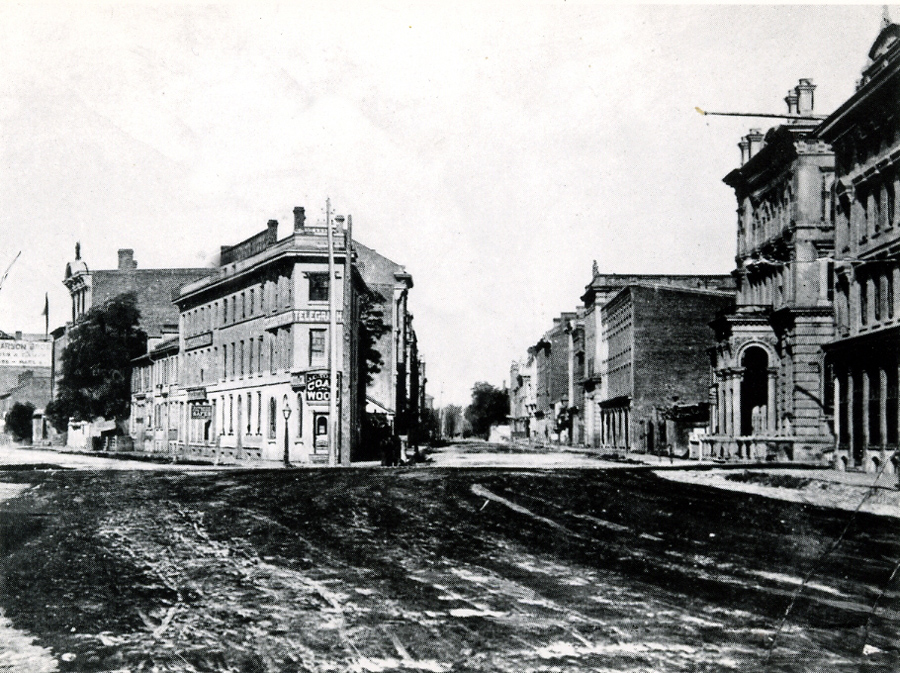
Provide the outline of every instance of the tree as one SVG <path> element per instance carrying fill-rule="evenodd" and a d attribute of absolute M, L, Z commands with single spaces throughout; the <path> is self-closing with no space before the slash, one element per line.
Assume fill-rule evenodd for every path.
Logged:
<path fill-rule="evenodd" d="M 5 417 L 6 431 L 10 434 L 18 441 L 32 441 L 32 419 L 35 408 L 33 404 L 27 402 L 23 403 L 16 402 L 12 407 Z"/>
<path fill-rule="evenodd" d="M 488 438 L 491 426 L 500 423 L 506 422 L 509 412 L 509 398 L 507 392 L 499 389 L 486 382 L 477 382 L 472 388 L 472 401 L 465 411 L 465 416 L 471 425 L 473 435 Z"/>
<path fill-rule="evenodd" d="M 359 340 L 360 354 L 359 361 L 364 364 L 365 372 L 365 378 L 361 377 L 367 386 L 374 382 L 374 375 L 380 372 L 385 363 L 381 354 L 377 347 L 377 343 L 383 335 L 391 331 L 391 326 L 384 322 L 384 304 L 378 301 L 376 296 L 370 293 L 365 293 L 361 295 Z"/>
<path fill-rule="evenodd" d="M 462 415 L 463 411 L 461 407 L 452 404 L 445 407 L 442 412 L 443 418 L 443 422 L 442 435 L 448 438 L 451 438 L 462 433 Z"/>
<path fill-rule="evenodd" d="M 47 406 L 47 415 L 57 429 L 65 428 L 70 418 L 79 421 L 92 421 L 99 417 L 109 420 L 127 418 L 130 411 L 131 360 L 146 352 L 147 336 L 138 326 L 140 317 L 135 293 L 129 292 L 114 297 L 101 306 L 93 308 L 71 328 L 68 334 L 68 343 L 61 355 L 61 377 L 55 399 Z"/>

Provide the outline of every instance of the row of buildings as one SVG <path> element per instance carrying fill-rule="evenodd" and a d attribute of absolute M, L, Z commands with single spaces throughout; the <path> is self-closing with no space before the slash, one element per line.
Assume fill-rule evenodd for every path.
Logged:
<path fill-rule="evenodd" d="M 66 266 L 64 282 L 72 298 L 72 321 L 53 332 L 55 376 L 59 375 L 63 350 L 87 311 L 123 292 L 134 292 L 148 341 L 148 351 L 133 362 L 131 412 L 124 427 L 137 450 L 193 455 L 314 463 L 348 464 L 351 460 L 378 459 L 378 446 L 360 441 L 364 426 L 376 416 L 404 441 L 416 433 L 425 399 L 425 365 L 420 356 L 408 296 L 414 282 L 406 269 L 353 239 L 350 219 L 338 216 L 323 223 L 308 223 L 303 207 L 297 207 L 290 233 L 279 239 L 277 220 L 270 220 L 264 230 L 234 245 L 221 247 L 217 266 L 209 268 L 138 269 L 132 250 L 120 250 L 117 269 L 89 270 L 77 246 L 75 259 Z M 120 436 L 124 423 L 113 420 L 69 425 L 69 445 L 83 444 L 99 431 Z M 372 345 L 382 358 L 381 367 L 366 367 L 365 322 L 376 314 L 386 326 Z"/>
<path fill-rule="evenodd" d="M 829 116 L 815 115 L 813 82 L 804 78 L 787 94 L 785 122 L 763 133 L 754 129 L 740 140 L 741 165 L 724 177 L 738 201 L 735 268 L 728 276 L 621 276 L 594 272 L 578 309 L 562 315 L 511 369 L 511 421 L 518 436 L 634 451 L 689 453 L 726 459 L 827 461 L 839 469 L 898 470 L 900 302 L 900 115 L 900 26 L 885 20 L 871 50 L 854 94 Z"/>

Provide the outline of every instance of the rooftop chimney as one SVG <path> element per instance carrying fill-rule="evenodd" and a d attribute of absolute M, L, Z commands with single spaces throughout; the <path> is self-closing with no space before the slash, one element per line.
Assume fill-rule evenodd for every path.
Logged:
<path fill-rule="evenodd" d="M 810 79 L 800 79 L 795 91 L 798 97 L 798 114 L 803 115 L 812 113 L 814 109 L 814 91 L 816 87 Z"/>
<path fill-rule="evenodd" d="M 137 268 L 137 264 L 133 257 L 134 252 L 133 249 L 118 249 L 118 270 L 132 270 Z"/>
<path fill-rule="evenodd" d="M 741 165 L 743 166 L 749 158 L 749 143 L 745 136 L 738 144 L 741 154 Z"/>
<path fill-rule="evenodd" d="M 747 143 L 748 141 L 748 160 L 759 152 L 762 147 L 763 135 L 759 129 L 751 129 L 746 138 Z"/>
<path fill-rule="evenodd" d="M 17 340 L 21 340 L 22 338 L 22 331 L 18 330 L 15 333 L 15 339 Z"/>
<path fill-rule="evenodd" d="M 267 246 L 273 244 L 277 242 L 277 236 L 278 220 L 271 219 L 267 221 L 266 242 Z"/>
<path fill-rule="evenodd" d="M 798 112 L 798 107 L 799 95 L 796 88 L 794 90 L 790 90 L 784 100 L 786 102 L 788 109 L 788 115 L 796 115 Z"/>
<path fill-rule="evenodd" d="M 294 230 L 299 231 L 303 230 L 305 226 L 305 209 L 302 207 L 296 207 L 293 209 L 294 217 Z"/>

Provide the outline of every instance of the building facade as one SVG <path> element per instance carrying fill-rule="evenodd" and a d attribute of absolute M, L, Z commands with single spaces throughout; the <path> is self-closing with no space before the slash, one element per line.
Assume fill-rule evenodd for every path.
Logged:
<path fill-rule="evenodd" d="M 605 446 L 623 448 L 630 445 L 624 442 L 623 431 L 619 431 L 614 438 L 612 428 L 617 426 L 615 405 L 609 401 L 616 396 L 609 389 L 608 365 L 610 360 L 609 347 L 617 338 L 605 335 L 605 325 L 612 325 L 613 317 L 608 311 L 605 323 L 602 312 L 605 305 L 629 285 L 642 285 L 703 290 L 717 292 L 734 293 L 734 279 L 728 275 L 627 274 L 605 274 L 600 272 L 595 261 L 592 270 L 592 278 L 582 296 L 583 308 L 579 310 L 579 321 L 583 329 L 583 364 L 581 368 L 581 376 L 574 379 L 575 387 L 579 389 L 583 430 L 583 444 L 594 447 Z"/>
<path fill-rule="evenodd" d="M 740 141 L 741 165 L 723 179 L 735 191 L 737 201 L 736 306 L 715 319 L 716 345 L 712 355 L 714 376 L 710 397 L 710 434 L 702 439 L 703 455 L 739 459 L 825 461 L 833 446 L 830 403 L 822 346 L 833 339 L 833 263 L 834 233 L 831 215 L 831 192 L 834 175 L 834 157 L 830 146 L 812 134 L 818 122 L 812 120 L 815 86 L 806 78 L 787 94 L 788 122 L 762 134 L 754 129 Z"/>
<path fill-rule="evenodd" d="M 174 450 L 190 455 L 216 455 L 297 462 L 338 462 L 348 464 L 358 442 L 360 421 L 358 386 L 358 320 L 361 293 L 368 292 L 356 268 L 347 260 L 347 235 L 334 236 L 334 280 L 329 277 L 327 227 L 307 225 L 303 208 L 295 208 L 293 230 L 287 237 L 277 240 L 277 221 L 271 220 L 264 231 L 234 246 L 222 247 L 220 264 L 210 276 L 182 286 L 175 300 L 181 316 L 176 379 L 169 386 L 168 417 L 153 410 L 154 440 L 162 433 Z M 160 367 L 151 351 L 148 362 L 135 370 L 134 416 L 148 418 L 146 398 L 140 399 L 139 382 L 147 365 Z M 337 396 L 337 426 L 331 431 L 329 409 L 332 394 Z M 333 391 L 330 381 L 330 360 L 333 356 L 337 369 L 337 385 Z M 157 353 L 163 362 L 176 355 L 168 350 Z M 337 312 L 332 322 L 330 292 Z M 179 428 L 172 429 L 172 418 L 178 419 Z M 336 324 L 336 335 L 331 335 L 331 323 Z"/>
<path fill-rule="evenodd" d="M 93 308 L 101 306 L 110 299 L 127 292 L 134 293 L 140 313 L 139 327 L 148 335 L 148 350 L 167 340 L 178 339 L 179 311 L 171 299 L 182 285 L 212 274 L 212 268 L 179 268 L 139 269 L 132 249 L 119 249 L 117 269 L 91 270 L 82 258 L 80 244 L 76 244 L 74 260 L 67 263 L 63 281 L 69 292 L 72 304 L 70 322 L 52 331 L 52 382 L 54 393 L 62 374 L 62 355 L 72 333 L 84 315 Z M 66 444 L 81 449 L 102 429 L 110 433 L 110 422 L 114 426 L 117 419 L 99 420 L 95 423 L 82 423 L 70 424 Z"/>
<path fill-rule="evenodd" d="M 734 301 L 734 292 L 629 282 L 600 308 L 602 350 L 601 377 L 605 380 L 603 398 L 599 400 L 594 440 L 598 446 L 616 452 L 670 453 L 686 455 L 691 432 L 706 426 L 708 411 L 709 370 L 708 351 L 713 343 L 713 333 L 708 323 L 717 313 L 730 307 Z"/>
<path fill-rule="evenodd" d="M 825 347 L 827 365 L 832 373 L 834 418 L 836 441 L 835 463 L 836 467 L 897 472 L 898 420 L 898 385 L 900 358 L 900 213 L 896 199 L 900 189 L 900 120 L 895 113 L 900 105 L 900 27 L 886 19 L 868 54 L 868 60 L 854 94 L 820 125 L 815 136 L 835 148 L 834 218 L 835 232 L 835 338 Z"/>

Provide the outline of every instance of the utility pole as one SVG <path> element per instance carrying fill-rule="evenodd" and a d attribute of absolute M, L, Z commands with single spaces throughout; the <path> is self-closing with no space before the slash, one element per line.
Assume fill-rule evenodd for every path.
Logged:
<path fill-rule="evenodd" d="M 353 384 L 359 385 L 359 381 L 354 381 L 351 372 L 359 376 L 362 368 L 356 359 L 357 355 L 354 351 L 357 342 L 353 338 L 353 330 L 358 328 L 358 318 L 353 312 L 352 279 L 353 245 L 352 222 L 352 215 L 347 215 L 344 236 L 345 258 L 344 262 L 342 323 L 343 341 L 343 373 L 341 379 L 341 441 L 340 465 L 350 467 L 351 451 L 355 434 L 356 417 L 353 412 L 357 387 Z"/>
<path fill-rule="evenodd" d="M 326 219 L 328 258 L 328 272 L 329 280 L 328 287 L 329 309 L 329 380 L 330 384 L 329 399 L 329 466 L 336 466 L 338 462 L 338 453 L 336 425 L 337 411 L 336 407 L 337 385 L 337 333 L 336 318 L 334 240 L 332 228 L 330 198 L 326 202 Z"/>

